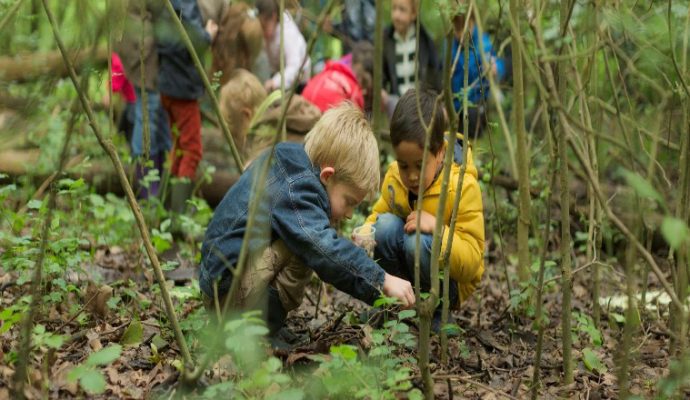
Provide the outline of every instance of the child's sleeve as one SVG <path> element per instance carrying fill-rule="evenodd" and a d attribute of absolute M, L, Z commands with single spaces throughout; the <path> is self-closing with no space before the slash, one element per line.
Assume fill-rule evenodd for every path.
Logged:
<path fill-rule="evenodd" d="M 386 272 L 368 257 L 366 251 L 356 246 L 350 241 L 338 236 L 336 231 L 330 226 L 329 219 L 323 203 L 323 187 L 319 188 L 307 179 L 298 179 L 290 184 L 290 190 L 278 201 L 274 204 L 272 227 L 277 236 L 281 238 L 291 252 L 298 255 L 307 267 L 315 271 L 322 280 L 332 284 L 337 288 L 371 305 L 380 295 Z"/>
<path fill-rule="evenodd" d="M 299 74 L 301 70 L 302 64 L 306 54 L 306 43 L 301 33 L 291 18 L 286 15 L 283 20 L 285 25 L 284 36 L 285 70 L 284 68 L 285 78 L 285 87 L 289 88 L 295 80 L 299 78 Z M 272 78 L 274 87 L 280 88 L 281 81 L 280 72 L 277 72 Z M 276 29 L 280 29 L 279 24 Z"/>
<path fill-rule="evenodd" d="M 484 233 L 484 224 L 482 198 L 478 182 L 473 175 L 466 173 L 463 180 L 463 188 L 454 232 L 451 233 L 447 226 L 445 231 L 441 254 L 445 253 L 452 233 L 453 237 L 452 248 L 450 254 L 451 277 L 460 285 L 461 295 L 464 298 L 476 288 L 483 273 Z M 457 194 L 456 189 L 450 197 L 447 206 L 451 211 Z"/>

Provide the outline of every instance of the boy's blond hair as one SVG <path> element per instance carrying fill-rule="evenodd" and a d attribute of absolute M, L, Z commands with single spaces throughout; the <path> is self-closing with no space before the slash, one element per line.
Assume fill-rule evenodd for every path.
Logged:
<path fill-rule="evenodd" d="M 345 102 L 340 105 L 327 110 L 305 138 L 305 151 L 314 165 L 334 167 L 335 172 L 334 177 L 340 182 L 349 184 L 362 191 L 369 197 L 375 195 L 379 188 L 380 182 L 379 155 L 378 146 L 371 127 L 361 110 L 349 102 Z"/>
<path fill-rule="evenodd" d="M 256 109 L 263 101 L 267 96 L 267 92 L 259 80 L 251 73 L 243 69 L 236 69 L 230 74 L 229 79 L 222 88 L 220 94 L 220 106 L 223 117 L 227 122 L 236 145 L 241 153 L 245 146 L 249 121 L 241 112 L 243 108 L 249 108 L 254 113 Z"/>

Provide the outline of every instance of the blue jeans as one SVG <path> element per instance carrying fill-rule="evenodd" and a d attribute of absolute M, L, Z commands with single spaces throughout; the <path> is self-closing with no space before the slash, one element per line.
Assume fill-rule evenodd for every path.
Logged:
<path fill-rule="evenodd" d="M 383 269 L 390 274 L 406 279 L 414 284 L 414 267 L 416 240 L 415 232 L 408 234 L 404 230 L 405 221 L 392 213 L 379 214 L 375 225 L 375 237 L 376 245 L 374 253 L 374 258 Z M 430 264 L 432 241 L 432 235 L 423 233 L 420 236 L 420 280 L 422 292 L 428 292 L 431 286 L 430 275 Z M 457 283 L 451 278 L 449 294 L 450 305 L 455 305 L 459 301 Z"/>
<path fill-rule="evenodd" d="M 168 120 L 167 116 L 161 104 L 160 94 L 158 92 L 146 89 L 147 97 L 147 109 L 149 117 L 150 141 L 150 157 L 169 151 L 172 146 L 172 142 Z M 144 152 L 143 137 L 144 116 L 143 109 L 143 97 L 141 88 L 136 87 L 136 99 L 134 121 L 134 125 L 131 142 L 132 156 L 137 157 L 142 156 Z"/>

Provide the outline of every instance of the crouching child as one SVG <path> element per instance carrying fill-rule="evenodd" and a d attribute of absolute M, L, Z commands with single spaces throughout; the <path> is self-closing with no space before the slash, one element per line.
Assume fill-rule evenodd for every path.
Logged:
<path fill-rule="evenodd" d="M 369 257 L 364 249 L 355 246 L 351 241 L 338 236 L 334 228 L 341 220 L 351 218 L 354 208 L 366 197 L 376 192 L 380 181 L 377 144 L 371 129 L 362 112 L 350 104 L 344 104 L 326 112 L 306 136 L 304 143 L 280 143 L 273 149 L 268 176 L 260 183 L 258 177 L 269 153 L 265 152 L 255 160 L 226 194 L 208 227 L 202 249 L 202 261 L 199 282 L 207 301 L 224 303 L 234 279 L 240 279 L 237 290 L 229 300 L 234 311 L 264 307 L 268 330 L 272 336 L 283 326 L 288 312 L 301 304 L 306 286 L 314 272 L 324 281 L 370 305 L 382 294 L 399 299 L 403 306 L 411 307 L 415 300 L 411 284 L 406 280 L 388 274 Z M 243 240 L 248 240 L 248 257 L 242 274 L 234 275 Z M 255 221 L 248 232 L 249 209 L 254 202 L 259 202 Z M 256 195 L 259 184 L 262 190 L 260 198 Z"/>
<path fill-rule="evenodd" d="M 477 171 L 469 148 L 461 188 L 457 187 L 458 177 L 462 169 L 462 136 L 457 134 L 457 140 L 449 146 L 444 139 L 444 134 L 448 127 L 448 119 L 441 108 L 434 111 L 437 95 L 434 91 L 411 89 L 402 96 L 395 109 L 390 126 L 390 137 L 396 159 L 387 170 L 379 197 L 366 221 L 375 228 L 375 240 L 374 257 L 387 272 L 405 279 L 413 280 L 416 248 L 416 228 L 420 228 L 420 274 L 422 291 L 430 291 L 430 265 L 433 231 L 436 225 L 436 213 L 439 206 L 445 151 L 454 151 L 454 161 L 451 166 L 447 201 L 442 214 L 443 234 L 441 255 L 445 254 L 447 247 L 452 246 L 449 254 L 450 274 L 449 305 L 453 308 L 459 308 L 460 302 L 468 298 L 478 286 L 484 271 L 483 255 L 484 251 L 484 224 L 482 198 L 477 178 Z M 426 133 L 425 126 L 432 124 L 426 164 L 422 170 Z M 461 196 L 454 230 L 450 231 L 450 221 L 454 204 L 458 196 Z M 439 330 L 440 308 L 434 316 L 434 330 Z M 422 196 L 421 217 L 417 215 L 417 202 Z M 420 115 L 425 119 L 423 124 Z"/>

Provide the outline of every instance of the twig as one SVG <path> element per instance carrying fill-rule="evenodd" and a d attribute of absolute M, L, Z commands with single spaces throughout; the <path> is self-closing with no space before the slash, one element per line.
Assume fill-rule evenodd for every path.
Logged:
<path fill-rule="evenodd" d="M 92 301 L 96 298 L 99 293 L 97 290 L 89 299 L 86 303 L 84 303 L 76 313 L 70 318 L 62 324 L 56 329 L 56 333 L 57 332 L 63 331 L 61 330 L 68 325 L 81 314 Z"/>
<path fill-rule="evenodd" d="M 432 378 L 436 380 L 441 380 L 445 379 L 454 380 L 458 380 L 468 384 L 476 386 L 497 395 L 513 400 L 518 400 L 517 398 L 511 395 L 493 388 L 487 385 L 473 380 L 463 376 L 457 375 L 432 375 Z"/>

